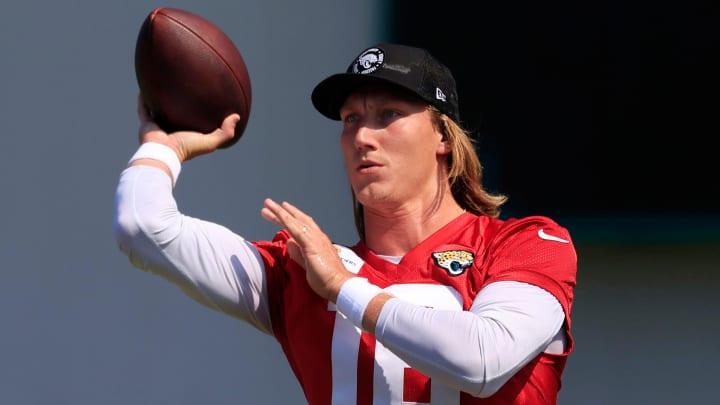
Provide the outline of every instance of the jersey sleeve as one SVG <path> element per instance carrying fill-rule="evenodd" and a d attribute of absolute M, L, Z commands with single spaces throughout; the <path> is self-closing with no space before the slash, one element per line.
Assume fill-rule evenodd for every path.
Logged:
<path fill-rule="evenodd" d="M 160 169 L 147 166 L 133 166 L 122 171 L 116 192 L 114 226 L 114 231 L 119 248 L 136 268 L 161 276 L 177 286 L 186 294 L 201 304 L 245 321 L 266 333 L 271 334 L 271 328 L 263 260 L 254 245 L 239 235 L 220 225 L 181 214 L 173 197 L 171 179 Z"/>
<path fill-rule="evenodd" d="M 489 255 L 486 259 L 487 274 L 483 284 L 501 281 L 516 281 L 523 282 L 541 287 L 555 296 L 562 306 L 566 316 L 566 321 L 570 324 L 570 314 L 576 282 L 577 256 L 569 231 L 549 218 L 541 216 L 532 216 L 515 220 L 508 220 L 493 238 L 488 248 Z"/>

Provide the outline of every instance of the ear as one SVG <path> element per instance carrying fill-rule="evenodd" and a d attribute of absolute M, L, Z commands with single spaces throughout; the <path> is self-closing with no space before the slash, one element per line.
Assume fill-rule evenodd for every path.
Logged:
<path fill-rule="evenodd" d="M 451 143 L 447 134 L 449 130 L 447 122 L 447 118 L 443 115 L 436 115 L 437 120 L 434 121 L 434 127 L 440 137 L 436 149 L 436 154 L 442 156 L 449 155 L 452 151 Z"/>
<path fill-rule="evenodd" d="M 437 144 L 436 153 L 439 155 L 446 155 L 451 153 L 451 146 L 448 140 L 444 138 Z"/>

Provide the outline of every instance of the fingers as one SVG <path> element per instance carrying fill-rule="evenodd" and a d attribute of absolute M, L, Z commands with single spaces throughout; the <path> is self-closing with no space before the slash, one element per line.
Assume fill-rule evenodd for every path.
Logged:
<path fill-rule="evenodd" d="M 172 137 L 176 137 L 181 144 L 185 153 L 186 161 L 197 156 L 210 153 L 216 150 L 234 137 L 236 125 L 240 118 L 238 114 L 234 113 L 227 116 L 223 121 L 220 127 L 213 131 L 208 133 L 202 133 L 190 131 L 181 131 L 170 134 Z"/>
<path fill-rule="evenodd" d="M 141 93 L 138 93 L 137 102 L 137 111 L 140 123 L 139 128 L 139 142 L 142 143 L 149 141 L 157 141 L 158 138 L 162 138 L 166 135 L 153 120 L 149 110 L 143 98 Z"/>
<path fill-rule="evenodd" d="M 301 218 L 309 221 L 313 221 L 311 217 L 310 217 L 298 208 L 288 202 L 283 202 L 281 206 L 289 213 L 294 217 L 298 218 L 299 219 Z"/>
<path fill-rule="evenodd" d="M 220 127 L 214 131 L 205 135 L 210 139 L 208 140 L 212 139 L 212 148 L 214 149 L 220 146 L 226 142 L 232 139 L 235 135 L 235 130 L 240 118 L 239 114 L 234 113 L 227 116 L 223 121 Z"/>
<path fill-rule="evenodd" d="M 289 256 L 290 254 L 291 259 L 300 265 L 305 269 L 305 262 L 303 254 L 301 249 L 297 243 L 294 239 L 290 239 L 287 244 L 288 250 Z"/>
<path fill-rule="evenodd" d="M 230 140 L 235 136 L 235 129 L 241 117 L 236 113 L 231 114 L 224 118 L 219 128 L 208 133 L 203 133 L 192 131 L 179 131 L 168 134 L 154 122 L 152 115 L 145 102 L 140 92 L 137 98 L 137 111 L 140 122 L 139 133 L 139 143 L 154 142 L 164 144 L 174 149 L 182 162 L 204 154 L 211 153 Z"/>
<path fill-rule="evenodd" d="M 345 269 L 336 248 L 331 241 L 310 216 L 288 202 L 278 203 L 269 198 L 264 201 L 264 206 L 261 211 L 263 217 L 285 228 L 291 237 L 287 242 L 288 253 L 291 259 L 302 266 L 305 270 L 308 284 L 319 297 L 335 302 L 340 288 L 346 279 L 355 276 Z"/>
<path fill-rule="evenodd" d="M 304 240 L 307 235 L 317 230 L 317 226 L 312 218 L 296 207 L 286 201 L 280 204 L 268 198 L 264 202 L 265 205 L 261 211 L 261 215 L 266 219 L 288 230 L 292 237 L 297 239 Z"/>
<path fill-rule="evenodd" d="M 141 93 L 138 93 L 137 102 L 137 111 L 140 121 L 143 122 L 150 120 L 150 113 L 145 103 Z"/>
<path fill-rule="evenodd" d="M 264 200 L 264 206 L 261 211 L 262 216 L 266 219 L 274 223 L 279 226 L 284 228 L 288 228 L 288 224 L 292 219 L 288 213 L 282 208 L 282 206 L 271 199 L 268 198 Z M 296 221 L 296 225 L 300 223 Z M 299 229 L 299 226 L 294 227 Z"/>
<path fill-rule="evenodd" d="M 223 121 L 221 128 L 223 131 L 228 132 L 233 135 L 234 135 L 235 129 L 237 124 L 240 120 L 240 115 L 236 113 L 235 113 L 228 115 Z"/>

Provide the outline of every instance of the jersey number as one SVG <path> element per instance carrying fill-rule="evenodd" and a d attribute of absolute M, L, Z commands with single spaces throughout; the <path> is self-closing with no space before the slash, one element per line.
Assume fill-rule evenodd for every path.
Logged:
<path fill-rule="evenodd" d="M 332 359 L 333 377 L 333 404 L 341 404 L 356 403 L 360 405 L 387 404 L 458 404 L 460 400 L 460 393 L 436 382 L 416 370 L 410 368 L 408 364 L 375 340 L 372 335 L 362 332 L 341 314 L 337 312 L 333 337 Z M 414 302 L 413 297 L 422 297 L 422 303 L 416 302 L 421 305 L 457 309 L 462 307 L 454 294 L 448 294 L 448 287 L 432 285 L 397 285 L 387 289 L 395 295 Z M 435 301 L 439 299 L 444 302 L 426 302 L 429 296 Z"/>

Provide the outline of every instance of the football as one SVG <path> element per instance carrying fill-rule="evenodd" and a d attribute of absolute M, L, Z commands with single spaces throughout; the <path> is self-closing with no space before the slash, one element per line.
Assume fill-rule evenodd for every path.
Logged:
<path fill-rule="evenodd" d="M 135 72 L 141 95 L 154 121 L 166 132 L 189 130 L 207 133 L 219 128 L 225 117 L 232 113 L 240 113 L 241 119 L 237 124 L 234 137 L 220 148 L 230 147 L 240 139 L 247 125 L 252 104 L 251 82 L 244 58 L 232 40 L 217 26 L 205 18 L 187 11 L 173 8 L 155 8 L 146 18 L 142 24 L 137 38 L 135 52 Z"/>

